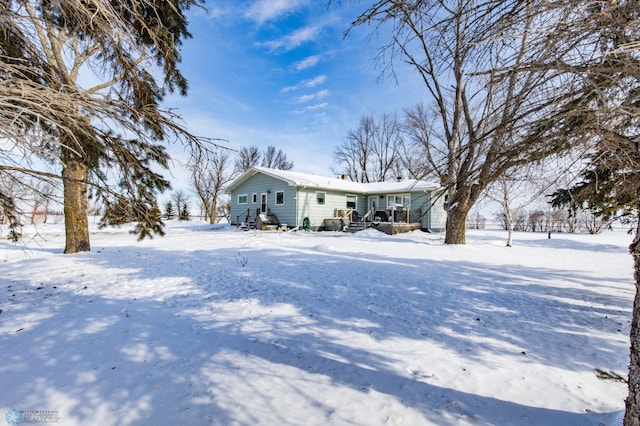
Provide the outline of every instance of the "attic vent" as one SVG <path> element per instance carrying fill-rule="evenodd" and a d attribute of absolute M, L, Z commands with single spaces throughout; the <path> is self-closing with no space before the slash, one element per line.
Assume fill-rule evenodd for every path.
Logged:
<path fill-rule="evenodd" d="M 401 180 L 403 179 L 402 176 L 397 176 L 396 179 L 397 182 L 403 181 Z"/>

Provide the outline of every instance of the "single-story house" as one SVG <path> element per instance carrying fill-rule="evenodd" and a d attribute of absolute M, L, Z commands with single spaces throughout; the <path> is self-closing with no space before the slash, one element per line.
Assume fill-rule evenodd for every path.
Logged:
<path fill-rule="evenodd" d="M 368 217 L 368 222 L 397 222 L 419 224 L 419 228 L 436 232 L 444 230 L 446 217 L 443 205 L 442 189 L 440 185 L 430 182 L 415 180 L 400 180 L 372 183 L 359 183 L 340 178 L 326 177 L 261 167 L 253 167 L 242 174 L 225 189 L 231 198 L 230 220 L 233 225 L 255 223 L 256 219 L 276 218 L 280 226 L 307 228 L 313 230 L 323 230 L 331 228 L 328 224 L 351 213 L 357 218 Z"/>

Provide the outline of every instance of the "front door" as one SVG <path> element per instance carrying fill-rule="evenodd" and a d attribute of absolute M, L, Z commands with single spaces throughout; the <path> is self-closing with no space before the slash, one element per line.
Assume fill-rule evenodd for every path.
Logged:
<path fill-rule="evenodd" d="M 378 210 L 377 207 L 377 196 L 369 196 L 368 199 L 368 208 L 369 210 L 373 209 L 374 211 Z"/>
<path fill-rule="evenodd" d="M 261 213 L 266 213 L 267 211 L 267 204 L 268 194 L 264 193 L 262 194 L 261 195 L 261 210 L 260 208 Z"/>

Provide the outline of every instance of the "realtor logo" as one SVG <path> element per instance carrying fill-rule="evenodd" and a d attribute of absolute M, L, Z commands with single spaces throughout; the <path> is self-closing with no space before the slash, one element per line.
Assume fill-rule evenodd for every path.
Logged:
<path fill-rule="evenodd" d="M 5 420 L 11 425 L 15 425 L 19 423 L 58 423 L 60 419 L 57 411 L 28 410 L 9 410 L 5 416 Z"/>
<path fill-rule="evenodd" d="M 15 425 L 23 420 L 20 411 L 14 410 L 10 410 L 6 413 L 5 418 L 8 423 L 12 425 Z"/>

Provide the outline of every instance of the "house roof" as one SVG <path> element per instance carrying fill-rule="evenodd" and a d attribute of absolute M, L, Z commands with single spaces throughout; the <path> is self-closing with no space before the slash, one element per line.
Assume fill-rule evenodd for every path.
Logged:
<path fill-rule="evenodd" d="M 344 179 L 334 178 L 289 171 L 273 169 L 262 167 L 253 167 L 240 176 L 228 186 L 226 192 L 231 193 L 240 185 L 250 178 L 260 173 L 267 175 L 286 182 L 288 185 L 303 188 L 312 188 L 364 194 L 376 194 L 408 192 L 438 189 L 440 187 L 437 183 L 411 179 L 396 181 L 392 181 L 369 183 L 363 183 L 355 182 Z"/>

